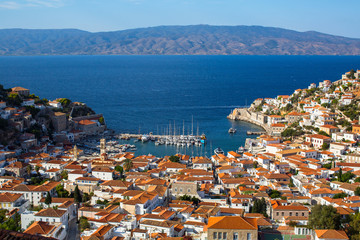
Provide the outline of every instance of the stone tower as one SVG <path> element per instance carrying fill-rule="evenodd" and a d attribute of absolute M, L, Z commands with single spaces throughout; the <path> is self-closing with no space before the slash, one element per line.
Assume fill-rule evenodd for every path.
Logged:
<path fill-rule="evenodd" d="M 103 137 L 100 141 L 100 155 L 106 154 L 106 141 Z"/>
<path fill-rule="evenodd" d="M 78 160 L 78 150 L 76 144 L 73 149 L 73 160 L 76 161 Z"/>

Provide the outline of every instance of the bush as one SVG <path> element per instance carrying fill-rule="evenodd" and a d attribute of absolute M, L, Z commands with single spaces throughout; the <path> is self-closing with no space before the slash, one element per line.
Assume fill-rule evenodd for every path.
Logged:
<path fill-rule="evenodd" d="M 333 198 L 334 199 L 342 199 L 348 196 L 346 193 L 338 193 L 334 195 Z"/>
<path fill-rule="evenodd" d="M 174 156 L 170 156 L 169 159 L 170 161 L 175 162 L 179 162 L 180 161 L 180 157 L 178 156 L 172 155 Z"/>
<path fill-rule="evenodd" d="M 269 194 L 270 198 L 280 198 L 281 197 L 281 193 L 279 191 L 275 190 L 271 190 Z"/>
<path fill-rule="evenodd" d="M 87 218 L 82 216 L 81 218 L 80 216 L 79 223 L 80 230 L 81 232 L 84 231 L 86 229 L 90 228 L 90 223 L 89 223 Z"/>

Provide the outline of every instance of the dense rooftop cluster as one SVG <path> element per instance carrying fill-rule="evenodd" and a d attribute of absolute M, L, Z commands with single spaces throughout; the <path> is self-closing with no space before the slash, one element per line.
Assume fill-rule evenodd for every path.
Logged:
<path fill-rule="evenodd" d="M 232 151 L 197 157 L 179 154 L 172 156 L 159 157 L 150 155 L 137 156 L 132 152 L 109 152 L 105 138 L 100 141 L 99 152 L 91 155 L 76 145 L 78 138 L 67 137 L 77 131 L 86 135 L 94 133 L 79 125 L 96 124 L 97 131 L 104 130 L 99 115 L 83 119 L 77 119 L 65 114 L 65 127 L 53 131 L 52 140 L 42 132 L 38 137 L 26 131 L 33 124 L 40 124 L 38 118 L 30 119 L 29 124 L 20 129 L 16 140 L 2 147 L 0 154 L 0 203 L 2 207 L 0 214 L 0 228 L 23 232 L 24 236 L 34 235 L 59 239 L 76 239 L 78 234 L 84 240 L 155 239 L 280 239 L 284 238 L 331 239 L 358 239 L 360 229 L 360 155 L 358 151 L 358 142 L 360 132 L 358 102 L 359 70 L 345 73 L 340 80 L 332 83 L 326 80 L 317 85 L 311 84 L 308 89 L 298 89 L 291 96 L 284 95 L 274 98 L 256 99 L 248 111 L 257 115 L 267 133 L 247 142 L 244 152 Z M 14 114 L 24 113 L 22 106 L 14 107 L 13 112 L 8 112 L 8 102 L 4 101 L 1 113 L 7 124 L 14 124 Z M 14 88 L 12 92 L 25 96 L 23 88 Z M 51 106 L 44 104 L 45 110 Z M 64 137 L 55 138 L 59 134 Z"/>

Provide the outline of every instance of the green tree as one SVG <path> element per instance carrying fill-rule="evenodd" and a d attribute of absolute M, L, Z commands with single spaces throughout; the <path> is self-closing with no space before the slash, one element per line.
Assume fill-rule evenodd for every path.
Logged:
<path fill-rule="evenodd" d="M 124 165 L 123 165 L 125 169 L 125 171 L 129 171 L 133 166 L 133 163 L 131 159 L 125 159 L 124 161 Z"/>
<path fill-rule="evenodd" d="M 1 223 L 0 225 L 0 229 L 2 229 L 14 231 L 19 231 L 21 230 L 20 219 L 20 214 L 16 213 L 15 214 L 15 215 L 11 217 L 7 220 Z"/>
<path fill-rule="evenodd" d="M 332 167 L 332 163 L 326 163 L 328 164 L 323 164 L 322 167 L 324 168 L 331 169 Z"/>
<path fill-rule="evenodd" d="M 311 210 L 311 215 L 310 213 L 309 219 L 308 226 L 313 229 L 339 229 L 340 227 L 340 216 L 337 212 L 336 208 L 330 205 L 329 206 L 323 205 L 315 205 Z"/>
<path fill-rule="evenodd" d="M 83 193 L 82 200 L 84 202 L 86 202 L 92 199 L 90 198 L 92 197 L 94 193 L 92 191 L 90 194 L 86 193 Z"/>
<path fill-rule="evenodd" d="M 104 125 L 105 124 L 105 120 L 104 117 L 100 117 L 98 120 L 101 125 Z"/>
<path fill-rule="evenodd" d="M 290 187 L 295 187 L 294 182 L 293 184 L 293 180 L 294 179 L 290 178 L 290 182 L 288 186 L 288 187 L 292 188 Z"/>
<path fill-rule="evenodd" d="M 272 198 L 280 198 L 281 197 L 281 193 L 279 191 L 275 190 L 271 190 L 269 196 Z"/>
<path fill-rule="evenodd" d="M 27 175 L 30 176 L 31 176 L 32 166 L 30 165 L 29 164 L 26 168 Z"/>
<path fill-rule="evenodd" d="M 71 102 L 72 101 L 66 98 L 63 98 L 58 101 L 61 103 L 62 107 L 68 107 L 70 104 Z"/>
<path fill-rule="evenodd" d="M 329 137 L 329 135 L 324 131 L 319 131 L 319 134 L 325 136 Z"/>
<path fill-rule="evenodd" d="M 263 198 L 259 199 L 255 199 L 253 205 L 253 206 L 251 210 L 252 213 L 260 213 L 264 215 L 266 218 L 267 216 L 267 204 L 265 199 Z"/>
<path fill-rule="evenodd" d="M 40 168 L 39 166 L 35 166 L 35 172 L 36 170 L 38 177 L 40 174 L 39 172 Z"/>
<path fill-rule="evenodd" d="M 330 145 L 328 143 L 324 142 L 321 148 L 322 150 L 326 150 L 330 148 L 329 147 Z"/>
<path fill-rule="evenodd" d="M 340 181 L 341 183 L 342 179 L 342 168 L 340 168 L 337 176 L 338 176 L 338 181 Z"/>
<path fill-rule="evenodd" d="M 61 175 L 62 179 L 67 180 L 68 180 L 68 172 L 65 170 L 63 170 L 60 175 Z"/>
<path fill-rule="evenodd" d="M 68 198 L 69 196 L 69 192 L 66 190 L 64 188 L 62 184 L 60 184 L 56 186 L 56 188 L 57 196 L 61 198 Z"/>
<path fill-rule="evenodd" d="M 82 202 L 82 198 L 81 193 L 78 187 L 78 185 L 76 185 L 74 192 L 74 199 L 76 203 L 80 203 Z"/>
<path fill-rule="evenodd" d="M 355 72 L 352 68 L 349 73 L 349 74 L 346 75 L 348 79 L 355 79 Z"/>
<path fill-rule="evenodd" d="M 119 172 L 122 177 L 122 175 L 124 170 L 122 166 L 118 165 L 116 166 L 115 167 L 115 171 Z"/>
<path fill-rule="evenodd" d="M 349 227 L 346 229 L 348 230 L 347 233 L 351 240 L 359 240 L 360 238 L 360 213 L 357 213 L 350 216 Z"/>
<path fill-rule="evenodd" d="M 173 162 L 179 162 L 180 161 L 180 157 L 178 156 L 173 155 L 169 157 L 169 160 Z"/>
<path fill-rule="evenodd" d="M 179 198 L 180 200 L 193 202 L 193 204 L 198 205 L 198 204 L 200 201 L 201 200 L 195 197 L 192 197 L 188 195 L 185 194 L 185 195 L 180 196 Z"/>
<path fill-rule="evenodd" d="M 356 196 L 360 196 L 360 187 L 358 187 L 354 190 L 356 191 L 354 192 Z"/>
<path fill-rule="evenodd" d="M 22 102 L 22 100 L 18 94 L 16 93 L 13 93 L 9 94 L 9 95 L 7 99 L 7 103 L 12 106 L 20 107 Z"/>
<path fill-rule="evenodd" d="M 338 193 L 333 196 L 333 199 L 342 199 L 348 196 L 347 194 L 342 192 L 343 193 Z"/>
<path fill-rule="evenodd" d="M 89 223 L 87 218 L 83 216 L 81 218 L 80 216 L 79 223 L 80 230 L 81 232 L 84 231 L 86 229 L 90 228 L 90 223 Z"/>
<path fill-rule="evenodd" d="M 341 174 L 341 178 L 337 179 L 341 182 L 350 182 L 348 181 L 354 177 L 356 176 L 354 174 L 350 172 L 346 172 L 345 174 Z"/>
<path fill-rule="evenodd" d="M 52 198 L 49 192 L 47 192 L 47 195 L 45 199 L 45 204 L 49 205 L 48 206 L 49 208 L 49 206 L 52 202 Z"/>

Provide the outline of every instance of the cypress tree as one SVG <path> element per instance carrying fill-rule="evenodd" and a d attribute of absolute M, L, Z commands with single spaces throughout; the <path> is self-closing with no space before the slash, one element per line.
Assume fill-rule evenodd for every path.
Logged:
<path fill-rule="evenodd" d="M 78 185 L 76 185 L 74 192 L 74 199 L 76 203 L 78 203 L 82 202 L 82 199 L 80 191 L 78 187 Z"/>
<path fill-rule="evenodd" d="M 49 192 L 47 192 L 47 195 L 45 199 L 45 204 L 47 204 L 49 206 L 52 202 L 52 198 Z"/>

